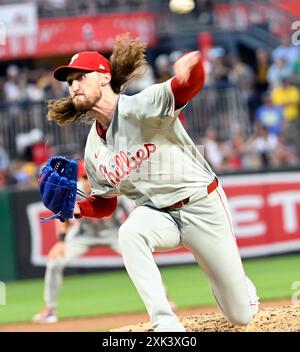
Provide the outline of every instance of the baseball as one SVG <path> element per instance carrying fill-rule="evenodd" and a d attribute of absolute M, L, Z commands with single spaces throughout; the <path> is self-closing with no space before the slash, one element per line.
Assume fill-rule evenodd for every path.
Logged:
<path fill-rule="evenodd" d="M 195 5 L 194 1 L 192 0 L 171 0 L 169 3 L 169 7 L 171 11 L 177 14 L 186 14 L 190 12 L 194 9 Z"/>

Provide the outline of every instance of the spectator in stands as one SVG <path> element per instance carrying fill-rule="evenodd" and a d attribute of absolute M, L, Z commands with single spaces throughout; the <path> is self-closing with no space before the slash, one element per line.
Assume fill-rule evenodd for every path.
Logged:
<path fill-rule="evenodd" d="M 218 170 L 222 169 L 223 158 L 219 143 L 217 139 L 217 135 L 216 131 L 212 127 L 208 127 L 205 132 L 205 135 L 202 141 L 202 145 L 204 146 L 205 156 L 205 157 L 208 161 L 212 167 L 213 169 Z"/>
<path fill-rule="evenodd" d="M 94 15 L 96 12 L 97 14 L 97 8 L 96 1 L 94 0 L 88 0 L 72 1 L 69 0 L 69 3 L 71 3 L 70 8 L 75 2 L 79 3 L 79 14 Z"/>
<path fill-rule="evenodd" d="M 267 92 L 263 97 L 263 105 L 258 108 L 256 112 L 256 122 L 263 126 L 267 128 L 269 133 L 279 136 L 282 134 L 284 121 L 283 107 L 278 105 L 273 105 L 271 97 L 270 92 Z"/>
<path fill-rule="evenodd" d="M 255 90 L 257 95 L 259 96 L 263 94 L 267 91 L 269 87 L 268 76 L 268 71 L 271 64 L 268 52 L 263 48 L 258 48 L 260 49 L 257 49 L 255 54 L 256 58 L 255 67 Z"/>
<path fill-rule="evenodd" d="M 214 18 L 213 14 L 214 8 L 214 0 L 195 0 L 195 8 L 193 12 L 197 15 L 199 23 L 201 23 L 201 25 L 212 25 L 213 23 Z"/>
<path fill-rule="evenodd" d="M 21 133 L 16 136 L 16 145 L 20 160 L 24 161 L 33 162 L 36 166 L 40 166 L 44 163 L 49 159 L 53 153 L 52 147 L 45 141 L 44 136 L 42 131 L 38 129 L 33 129 L 27 133 Z"/>
<path fill-rule="evenodd" d="M 207 59 L 206 66 L 205 68 L 207 77 L 206 82 L 206 84 L 214 84 L 225 83 L 229 82 L 229 77 L 228 79 L 229 71 L 229 67 L 226 65 L 225 60 L 225 51 L 223 48 L 219 47 L 215 47 L 208 51 L 207 55 Z"/>
<path fill-rule="evenodd" d="M 0 138 L 0 170 L 3 171 L 7 170 L 9 166 L 10 162 L 8 155 L 3 145 L 3 143 Z"/>
<path fill-rule="evenodd" d="M 17 102 L 21 101 L 21 99 L 22 95 L 19 80 L 20 82 L 20 69 L 15 65 L 11 65 L 7 67 L 6 74 L 6 81 L 4 84 L 4 97 L 7 102 Z"/>
<path fill-rule="evenodd" d="M 5 189 L 6 188 L 8 183 L 6 173 L 5 173 L 0 170 L 0 190 L 3 189 Z"/>
<path fill-rule="evenodd" d="M 254 84 L 252 88 L 252 91 L 249 97 L 248 101 L 249 115 L 252 127 L 254 126 L 256 118 L 256 112 L 259 107 L 263 104 L 262 97 L 269 88 L 268 73 L 271 64 L 268 52 L 264 48 L 260 48 L 255 52 L 256 60 L 254 66 Z"/>
<path fill-rule="evenodd" d="M 18 160 L 13 160 L 10 166 L 10 176 L 9 183 L 23 189 L 33 188 L 37 188 L 38 186 L 37 182 L 38 176 L 38 168 L 34 164 L 33 162 L 29 162 Z"/>
<path fill-rule="evenodd" d="M 4 85 L 5 85 L 6 80 L 4 79 L 5 78 L 0 76 L 0 106 L 1 104 L 1 103 L 5 101 Z"/>
<path fill-rule="evenodd" d="M 294 151 L 283 143 L 283 141 L 279 140 L 279 142 L 275 150 L 271 155 L 270 162 L 271 160 L 271 165 L 274 167 L 281 167 L 294 166 L 299 165 L 299 159 Z"/>
<path fill-rule="evenodd" d="M 293 73 L 293 81 L 295 85 L 299 88 L 300 88 L 300 53 L 298 57 L 298 58 L 295 62 L 293 66 L 292 75 Z"/>
<path fill-rule="evenodd" d="M 26 101 L 27 100 L 31 102 L 40 102 L 44 100 L 45 99 L 45 95 L 43 90 L 39 89 L 37 82 L 35 78 L 29 78 L 27 84 L 25 88 L 26 97 Z"/>
<path fill-rule="evenodd" d="M 149 1 L 147 0 L 117 0 L 113 1 L 109 0 L 75 0 L 77 1 L 69 0 L 35 0 L 38 5 L 38 11 L 39 17 L 47 17 L 68 16 L 89 15 L 93 15 L 97 13 L 103 13 L 103 11 L 113 10 L 117 10 L 124 11 L 134 9 L 145 9 Z"/>
<path fill-rule="evenodd" d="M 171 78 L 171 74 L 170 70 L 171 66 L 169 58 L 170 57 L 166 54 L 160 54 L 155 60 L 155 65 L 157 80 L 156 78 L 157 83 L 161 83 L 166 81 Z"/>
<path fill-rule="evenodd" d="M 241 131 L 237 131 L 237 132 L 233 134 L 232 138 L 221 145 L 221 149 L 223 157 L 223 164 L 222 169 L 227 171 L 232 170 L 239 170 L 249 167 L 249 162 L 247 156 L 245 145 L 245 136 Z"/>
<path fill-rule="evenodd" d="M 44 95 L 45 99 L 57 99 L 62 97 L 66 95 L 67 91 L 67 85 L 64 85 L 59 82 L 53 78 L 53 76 L 50 70 L 46 68 L 41 68 L 39 74 L 36 84 L 38 88 L 38 89 L 42 90 Z"/>
<path fill-rule="evenodd" d="M 288 78 L 293 75 L 292 74 L 292 69 L 290 65 L 289 65 L 286 57 L 284 56 L 278 56 L 270 67 L 267 74 L 268 81 L 272 89 L 273 88 L 279 86 L 282 80 Z"/>
<path fill-rule="evenodd" d="M 140 74 L 140 76 L 138 76 L 128 82 L 128 85 L 126 89 L 126 94 L 130 95 L 135 94 L 141 91 L 147 87 L 155 83 L 155 79 L 153 70 L 151 66 L 147 63 L 145 65 L 139 68 Z"/>
<path fill-rule="evenodd" d="M 248 102 L 253 91 L 254 79 L 254 74 L 251 68 L 246 64 L 242 62 L 241 58 L 237 55 L 232 55 L 230 59 L 231 66 L 228 77 L 230 82 L 238 86 L 243 97 L 245 102 L 249 103 Z"/>
<path fill-rule="evenodd" d="M 230 58 L 231 67 L 229 73 L 229 80 L 237 85 L 238 85 L 239 88 L 248 90 L 252 85 L 253 83 L 253 78 L 254 78 L 252 69 L 248 65 L 244 63 L 238 55 L 232 55 Z"/>
<path fill-rule="evenodd" d="M 268 128 L 257 123 L 256 130 L 254 136 L 250 137 L 247 143 L 246 150 L 250 153 L 255 154 L 258 158 L 258 163 L 259 161 L 258 168 L 262 167 L 265 168 L 270 166 L 271 162 L 271 158 L 273 153 L 278 145 L 278 137 L 275 135 L 268 132 Z"/>
<path fill-rule="evenodd" d="M 276 47 L 272 53 L 272 58 L 275 63 L 280 58 L 285 57 L 287 65 L 290 71 L 292 71 L 293 66 L 296 61 L 298 60 L 299 56 L 300 48 L 297 46 L 291 44 L 291 39 L 290 35 L 286 35 L 282 37 L 281 43 L 282 44 L 277 47 Z"/>
<path fill-rule="evenodd" d="M 169 55 L 170 71 L 172 77 L 174 74 L 174 68 L 173 66 L 176 61 L 182 56 L 185 54 L 180 50 L 176 50 L 172 51 Z"/>
<path fill-rule="evenodd" d="M 4 94 L 5 102 L 9 103 L 7 113 L 9 117 L 7 121 L 8 129 L 11 131 L 15 131 L 17 125 L 19 125 L 23 123 L 21 103 L 26 101 L 26 95 L 27 81 L 26 74 L 20 70 L 18 66 L 14 65 L 8 65 L 6 72 L 6 81 L 4 84 Z"/>
<path fill-rule="evenodd" d="M 110 4 L 112 3 L 111 0 L 96 0 L 96 4 L 98 9 L 102 10 L 106 8 L 109 8 Z"/>
<path fill-rule="evenodd" d="M 10 161 L 5 149 L 3 146 L 1 139 L 0 141 L 0 189 L 5 187 L 8 181 L 7 180 L 8 176 L 8 172 L 10 164 Z"/>
<path fill-rule="evenodd" d="M 280 86 L 274 88 L 271 93 L 271 99 L 273 104 L 283 108 L 284 121 L 284 135 L 285 141 L 288 145 L 291 144 L 296 146 L 300 150 L 299 110 L 300 98 L 300 92 L 298 88 L 290 83 L 290 79 L 285 79 L 281 80 Z"/>
<path fill-rule="evenodd" d="M 67 4 L 67 0 L 38 0 L 38 7 L 39 15 L 42 17 L 54 17 L 61 14 L 65 13 L 68 8 Z M 72 2 L 75 3 L 77 2 Z"/>

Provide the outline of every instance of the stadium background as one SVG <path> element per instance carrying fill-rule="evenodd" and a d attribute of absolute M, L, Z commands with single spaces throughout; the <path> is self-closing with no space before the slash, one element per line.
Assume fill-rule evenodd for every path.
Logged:
<path fill-rule="evenodd" d="M 266 0 L 262 1 L 198 0 L 192 13 L 182 15 L 174 14 L 168 8 L 169 1 L 101 0 L 82 0 L 6 1 L 0 0 L 0 220 L 0 280 L 6 284 L 6 307 L 0 305 L 0 323 L 30 320 L 31 316 L 42 305 L 42 280 L 47 252 L 55 241 L 57 233 L 55 224 L 40 225 L 38 218 L 46 213 L 36 189 L 38 169 L 51 154 L 64 154 L 74 157 L 81 157 L 88 128 L 79 125 L 59 127 L 46 121 L 46 100 L 67 95 L 66 86 L 55 81 L 51 74 L 52 68 L 68 61 L 73 54 L 81 50 L 98 50 L 109 57 L 114 37 L 120 33 L 129 32 L 134 37 L 138 36 L 148 44 L 146 74 L 140 79 L 132 82 L 126 89 L 126 94 L 133 94 L 153 83 L 163 81 L 172 76 L 172 63 L 186 51 L 200 49 L 204 59 L 207 77 L 204 89 L 186 108 L 179 118 L 220 177 L 228 196 L 239 247 L 246 266 L 250 271 L 263 299 L 290 299 L 293 293 L 292 284 L 300 280 L 297 268 L 300 263 L 298 253 L 300 246 L 299 209 L 300 197 L 299 159 L 300 138 L 300 47 L 297 38 L 297 22 L 300 18 L 300 7 L 298 1 Z M 62 292 L 61 313 L 65 317 L 135 311 L 144 309 L 124 271 L 121 259 L 108 250 L 92 250 L 83 258 L 74 262 L 66 271 L 67 278 Z M 198 271 L 190 254 L 184 250 L 155 256 L 161 266 L 167 283 L 180 308 L 213 304 L 205 279 L 199 276 L 199 287 L 194 287 L 187 279 L 182 289 L 177 281 L 178 275 L 198 281 Z M 119 292 L 125 288 L 125 300 L 116 305 L 111 291 Z M 95 285 L 92 293 L 83 291 L 90 285 Z M 109 294 L 103 294 L 103 284 Z"/>

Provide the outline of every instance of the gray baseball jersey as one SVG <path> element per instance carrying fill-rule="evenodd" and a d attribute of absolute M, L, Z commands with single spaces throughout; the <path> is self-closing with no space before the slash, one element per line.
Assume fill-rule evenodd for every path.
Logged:
<path fill-rule="evenodd" d="M 216 300 L 225 316 L 233 323 L 247 324 L 258 309 L 258 301 L 254 285 L 245 275 L 234 236 L 226 196 L 220 184 L 212 192 L 208 192 L 208 186 L 215 179 L 215 175 L 184 129 L 177 117 L 180 110 L 175 110 L 175 101 L 170 85 L 170 81 L 160 84 L 154 85 L 133 96 L 120 95 L 113 118 L 106 134 L 106 141 L 99 137 L 96 122 L 91 128 L 87 141 L 85 153 L 85 165 L 92 188 L 92 193 L 106 197 L 123 194 L 134 200 L 139 206 L 131 212 L 128 218 L 119 230 L 119 243 L 126 269 L 146 306 L 154 331 L 186 331 L 172 310 L 166 297 L 160 274 L 151 252 L 169 250 L 184 246 L 190 249 L 199 265 L 207 275 Z M 158 211 L 152 208 L 163 208 L 190 197 L 188 204 L 177 211 Z"/>
<path fill-rule="evenodd" d="M 120 95 L 112 121 L 106 133 L 106 141 L 98 136 L 96 121 L 92 126 L 87 141 L 85 151 L 85 163 L 88 177 L 92 187 L 92 194 L 109 197 L 120 194 L 124 194 L 135 201 L 137 205 L 151 204 L 158 208 L 163 208 L 188 197 L 196 192 L 203 191 L 203 196 L 207 195 L 207 185 L 213 181 L 215 174 L 190 138 L 177 117 L 180 111 L 175 109 L 175 102 L 169 81 L 163 83 L 150 86 L 138 94 L 132 96 Z"/>

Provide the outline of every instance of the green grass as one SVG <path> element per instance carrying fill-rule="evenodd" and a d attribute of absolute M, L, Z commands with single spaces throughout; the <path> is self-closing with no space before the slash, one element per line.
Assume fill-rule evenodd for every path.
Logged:
<path fill-rule="evenodd" d="M 70 318 L 82 316 L 87 316 L 145 311 L 144 306 L 126 272 L 121 270 L 114 272 L 65 277 L 59 300 L 59 317 L 64 318 Z M 285 256 L 261 259 L 245 260 L 244 265 L 247 275 L 252 279 L 256 286 L 261 300 L 266 300 L 286 298 L 290 298 L 293 292 L 291 286 L 294 281 L 300 281 L 300 255 Z M 208 286 L 207 281 L 201 270 L 195 265 L 186 265 L 173 267 L 162 267 L 161 272 L 165 283 L 171 296 L 176 302 L 179 308 L 214 305 L 214 300 Z M 33 314 L 43 306 L 43 280 L 26 280 L 15 282 L 8 282 L 6 286 L 6 306 L 0 306 L 0 323 L 8 323 L 30 321 Z"/>
<path fill-rule="evenodd" d="M 296 255 L 282 256 L 258 259 L 244 260 L 243 262 L 246 273 L 254 283 L 257 289 L 261 301 L 268 300 L 291 298 L 293 292 L 291 288 L 293 282 L 300 281 L 300 255 Z M 172 297 L 180 307 L 184 308 L 202 305 L 214 305 L 215 303 L 207 283 L 207 280 L 202 271 L 196 266 L 187 266 L 178 268 L 174 267 L 163 269 L 161 271 L 165 282 Z"/>

